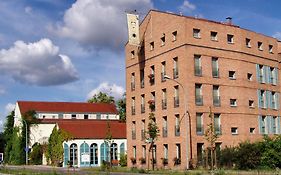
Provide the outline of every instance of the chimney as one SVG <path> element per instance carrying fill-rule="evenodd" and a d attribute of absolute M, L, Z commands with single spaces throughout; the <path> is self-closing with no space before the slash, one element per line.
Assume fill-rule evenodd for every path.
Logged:
<path fill-rule="evenodd" d="M 232 17 L 227 17 L 226 20 L 226 24 L 232 25 Z"/>

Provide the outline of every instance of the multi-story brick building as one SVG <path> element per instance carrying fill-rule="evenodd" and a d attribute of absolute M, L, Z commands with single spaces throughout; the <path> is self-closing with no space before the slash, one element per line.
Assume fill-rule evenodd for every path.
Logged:
<path fill-rule="evenodd" d="M 210 145 L 204 137 L 204 132 L 210 122 L 210 108 L 214 118 L 215 132 L 220 135 L 216 142 L 217 148 L 222 148 L 228 145 L 235 145 L 244 140 L 254 141 L 262 138 L 264 134 L 280 134 L 280 115 L 279 104 L 280 82 L 278 78 L 280 76 L 281 42 L 274 38 L 241 28 L 228 21 L 224 23 L 151 10 L 140 25 L 140 34 L 141 42 L 140 47 L 126 44 L 126 72 L 127 122 L 128 165 L 133 166 L 130 157 L 136 158 L 136 166 L 147 166 L 149 144 L 145 143 L 144 134 L 147 129 L 149 110 L 147 101 L 155 99 L 155 110 L 156 122 L 160 130 L 160 135 L 155 143 L 156 153 L 156 166 L 162 167 L 161 158 L 168 158 L 168 167 L 173 168 L 175 164 L 174 160 L 181 159 L 179 168 L 187 168 L 189 161 L 200 162 L 202 155 L 202 151 Z M 142 165 L 138 158 L 146 158 L 146 163 Z M 188 113 L 185 115 L 185 108 Z"/>

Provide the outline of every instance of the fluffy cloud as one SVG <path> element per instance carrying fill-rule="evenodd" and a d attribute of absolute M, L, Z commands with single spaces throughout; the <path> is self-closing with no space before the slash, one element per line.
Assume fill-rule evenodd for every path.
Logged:
<path fill-rule="evenodd" d="M 180 11 L 185 12 L 190 12 L 196 9 L 196 6 L 188 1 L 189 0 L 184 0 L 183 4 L 179 7 Z"/>
<path fill-rule="evenodd" d="M 56 29 L 51 29 L 61 36 L 73 39 L 79 42 L 84 48 L 89 49 L 110 49 L 115 51 L 121 49 L 124 45 L 127 38 L 127 27 L 125 11 L 131 11 L 137 9 L 140 13 L 145 13 L 153 7 L 151 0 L 94 0 L 77 0 L 72 6 L 71 8 L 66 11 L 64 15 L 63 22 L 57 25 Z"/>
<path fill-rule="evenodd" d="M 9 103 L 5 106 L 5 113 L 8 114 L 15 109 L 15 104 Z"/>
<path fill-rule="evenodd" d="M 72 64 L 70 59 L 65 55 L 59 54 L 59 48 L 53 44 L 51 40 L 47 39 L 41 39 L 40 41 L 32 43 L 25 43 L 22 41 L 16 41 L 12 47 L 6 50 L 4 49 L 0 50 L 0 73 L 5 74 L 12 77 L 13 79 L 22 83 L 41 86 L 58 85 L 63 84 L 74 81 L 78 79 L 78 75 L 76 70 Z"/>
<path fill-rule="evenodd" d="M 279 39 L 277 40 L 281 40 L 281 32 L 276 32 L 273 36 L 273 37 Z"/>
<path fill-rule="evenodd" d="M 115 99 L 116 100 L 121 98 L 125 91 L 124 88 L 115 84 L 113 84 L 111 85 L 106 82 L 102 82 L 104 83 L 101 83 L 98 87 L 94 89 L 89 93 L 87 97 L 88 99 L 94 96 L 94 95 L 100 93 L 98 92 L 103 92 L 109 94 L 109 95 L 114 97 Z"/>

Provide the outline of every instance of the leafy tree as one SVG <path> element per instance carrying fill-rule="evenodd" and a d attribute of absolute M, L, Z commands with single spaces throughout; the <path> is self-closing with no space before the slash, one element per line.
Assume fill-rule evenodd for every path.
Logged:
<path fill-rule="evenodd" d="M 10 153 L 12 149 L 12 138 L 14 130 L 14 111 L 13 111 L 6 117 L 6 121 L 4 125 L 4 130 L 3 135 L 5 142 L 5 149 L 4 153 L 5 157 L 4 155 L 5 162 L 9 163 L 10 157 Z"/>
<path fill-rule="evenodd" d="M 55 165 L 56 166 L 60 165 L 61 162 L 63 162 L 63 152 L 64 154 L 63 146 L 63 142 L 68 140 L 72 139 L 72 136 L 68 133 L 60 129 L 59 128 L 58 130 L 56 125 L 53 129 L 48 141 L 49 142 L 46 154 L 47 160 L 51 162 L 51 165 Z"/>
<path fill-rule="evenodd" d="M 272 138 L 268 137 L 269 136 L 264 137 L 264 141 L 261 143 L 260 144 L 263 149 L 261 156 L 261 165 L 265 167 L 274 168 L 281 168 L 281 136 L 279 135 L 277 136 Z"/>
<path fill-rule="evenodd" d="M 126 94 L 124 93 L 122 98 L 117 101 L 116 104 L 120 119 L 122 122 L 126 122 Z"/>
<path fill-rule="evenodd" d="M 120 161 L 119 162 L 121 167 L 126 167 L 127 165 L 127 154 L 122 153 L 121 155 L 120 153 Z"/>
<path fill-rule="evenodd" d="M 23 138 L 18 134 L 19 130 L 18 126 L 17 128 L 16 126 L 13 131 L 13 135 L 12 133 L 11 138 L 9 141 L 9 155 L 7 163 L 13 164 L 17 165 L 24 164 L 25 160 L 25 154 L 24 149 L 25 145 L 23 145 Z"/>
<path fill-rule="evenodd" d="M 43 149 L 40 143 L 36 143 L 32 146 L 32 150 L 30 154 L 30 163 L 34 165 L 41 165 L 42 163 Z"/>
<path fill-rule="evenodd" d="M 107 103 L 111 104 L 115 102 L 114 99 L 114 97 L 107 94 L 108 93 L 99 92 L 99 93 L 94 95 L 93 97 L 88 100 L 88 103 Z"/>

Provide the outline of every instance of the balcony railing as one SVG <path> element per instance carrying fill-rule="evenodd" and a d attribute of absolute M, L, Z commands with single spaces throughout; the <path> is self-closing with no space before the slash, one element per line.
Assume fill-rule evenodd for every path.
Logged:
<path fill-rule="evenodd" d="M 195 76 L 202 76 L 202 67 L 200 66 L 195 66 L 195 71 L 194 69 L 195 73 L 194 71 Z"/>
<path fill-rule="evenodd" d="M 174 97 L 174 105 L 175 109 L 177 107 L 179 107 L 179 97 Z"/>
<path fill-rule="evenodd" d="M 163 127 L 162 132 L 163 137 L 167 137 L 168 133 L 168 131 L 167 127 Z"/>
<path fill-rule="evenodd" d="M 133 82 L 131 82 L 131 91 L 134 91 L 135 89 L 135 83 Z"/>
<path fill-rule="evenodd" d="M 166 81 L 165 74 L 166 76 L 166 72 L 162 72 L 161 75 L 161 82 L 165 82 Z"/>
<path fill-rule="evenodd" d="M 135 106 L 132 106 L 131 109 L 131 114 L 134 115 L 135 115 Z"/>
<path fill-rule="evenodd" d="M 167 109 L 167 100 L 165 99 L 163 100 L 162 101 L 162 107 L 163 111 L 165 109 Z"/>
<path fill-rule="evenodd" d="M 136 138 L 136 131 L 134 130 L 132 130 L 132 139 L 135 140 Z"/>
<path fill-rule="evenodd" d="M 216 106 L 221 106 L 221 103 L 220 96 L 213 96 L 213 105 Z"/>
<path fill-rule="evenodd" d="M 178 68 L 173 68 L 173 77 L 174 79 L 178 78 L 179 74 L 178 73 Z"/>
<path fill-rule="evenodd" d="M 201 95 L 196 95 L 195 97 L 195 101 L 196 105 L 201 106 L 203 105 L 203 96 Z"/>
<path fill-rule="evenodd" d="M 175 128 L 175 136 L 180 136 L 180 126 L 176 125 Z"/>
<path fill-rule="evenodd" d="M 141 131 L 141 139 L 142 141 L 145 140 L 145 132 L 146 132 L 143 128 Z"/>
<path fill-rule="evenodd" d="M 212 76 L 216 78 L 220 77 L 219 76 L 219 69 L 213 69 L 212 72 Z"/>
<path fill-rule="evenodd" d="M 204 130 L 203 125 L 199 126 L 196 126 L 196 131 L 197 135 L 203 135 L 204 134 Z"/>
<path fill-rule="evenodd" d="M 141 104 L 141 113 L 145 113 L 145 105 L 143 104 Z"/>

